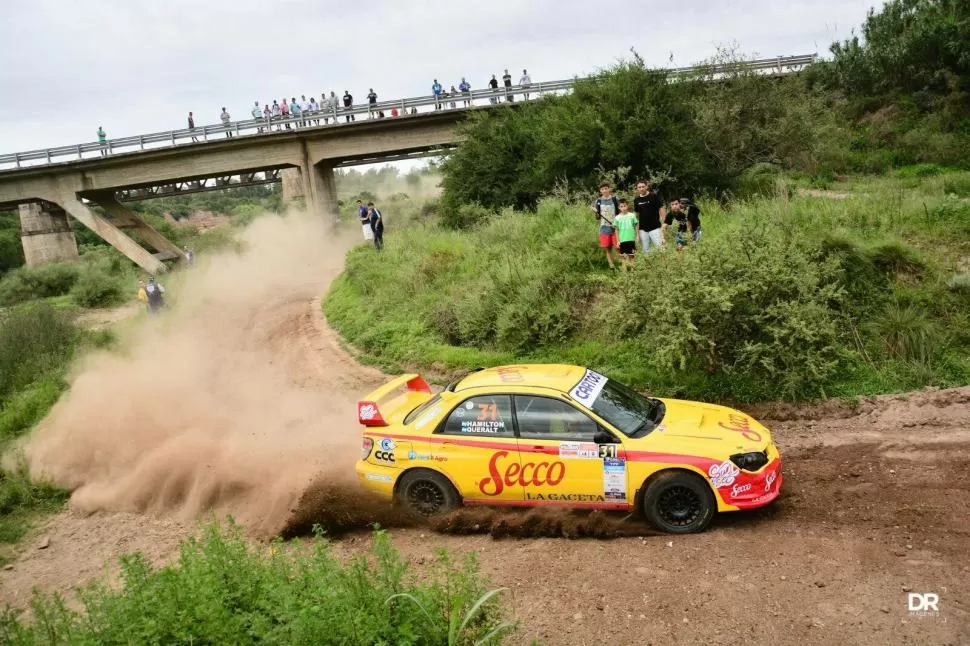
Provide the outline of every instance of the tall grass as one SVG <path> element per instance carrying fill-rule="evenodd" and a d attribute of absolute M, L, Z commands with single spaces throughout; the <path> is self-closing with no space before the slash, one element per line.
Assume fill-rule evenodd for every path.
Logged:
<path fill-rule="evenodd" d="M 370 553 L 345 562 L 338 559 L 325 539 L 285 548 L 278 540 L 270 546 L 256 546 L 246 540 L 238 527 L 209 525 L 199 538 L 184 542 L 177 562 L 154 571 L 142 554 L 122 556 L 120 590 L 95 582 L 78 591 L 79 610 L 70 609 L 61 597 L 37 595 L 32 604 L 33 617 L 25 620 L 9 609 L 0 620 L 0 642 L 15 645 L 74 643 L 121 644 L 172 644 L 177 643 L 238 644 L 276 643 L 285 644 L 423 644 L 434 645 L 495 644 L 514 627 L 504 619 L 497 592 L 488 592 L 472 552 L 458 566 L 441 550 L 427 572 L 413 573 L 383 531 L 375 532 Z"/>

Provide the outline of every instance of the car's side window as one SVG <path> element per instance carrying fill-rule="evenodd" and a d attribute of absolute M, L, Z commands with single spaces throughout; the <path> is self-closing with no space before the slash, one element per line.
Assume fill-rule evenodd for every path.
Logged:
<path fill-rule="evenodd" d="M 494 437 L 514 437 L 511 396 L 507 395 L 485 395 L 470 398 L 458 405 L 450 414 L 439 432 L 451 435 L 474 435 Z"/>
<path fill-rule="evenodd" d="M 520 438 L 543 439 L 561 439 L 593 442 L 599 428 L 596 422 L 566 402 L 546 397 L 515 395 L 515 408 Z"/>

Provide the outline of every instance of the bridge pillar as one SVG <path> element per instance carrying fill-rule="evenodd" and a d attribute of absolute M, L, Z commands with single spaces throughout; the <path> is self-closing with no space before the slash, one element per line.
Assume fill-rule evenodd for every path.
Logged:
<path fill-rule="evenodd" d="M 283 168 L 280 173 L 283 199 L 284 203 L 291 203 L 298 199 L 303 199 L 305 196 L 304 187 L 301 175 L 301 168 Z"/>
<path fill-rule="evenodd" d="M 70 226 L 68 217 L 64 210 L 51 202 L 33 202 L 18 205 L 21 224 L 21 239 L 26 262 L 29 267 L 53 261 L 64 260 L 73 260 L 79 257 L 75 236 Z"/>
<path fill-rule="evenodd" d="M 143 241 L 156 250 L 155 258 L 161 260 L 178 260 L 181 264 L 185 259 L 184 251 L 151 226 L 137 214 L 121 204 L 112 192 L 98 193 L 92 197 L 105 211 L 115 225 L 120 228 L 131 228 Z"/>
<path fill-rule="evenodd" d="M 322 162 L 316 164 L 307 164 L 300 170 L 303 178 L 305 187 L 305 193 L 308 197 L 307 201 L 307 210 L 314 215 L 329 218 L 334 226 L 338 221 L 339 209 L 334 171 L 333 166 Z"/>

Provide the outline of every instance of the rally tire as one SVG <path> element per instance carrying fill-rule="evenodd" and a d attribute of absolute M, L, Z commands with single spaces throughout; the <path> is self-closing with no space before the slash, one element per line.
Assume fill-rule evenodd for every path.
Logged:
<path fill-rule="evenodd" d="M 417 469 L 408 472 L 403 475 L 397 488 L 396 496 L 397 502 L 415 516 L 428 517 L 446 513 L 461 505 L 461 500 L 456 490 L 447 478 L 438 472 L 425 469 Z"/>
<path fill-rule="evenodd" d="M 649 482 L 642 498 L 644 513 L 649 523 L 658 531 L 675 534 L 683 534 L 701 532 L 709 525 L 717 510 L 716 499 L 710 487 L 705 480 L 694 474 L 678 471 L 670 471 L 658 475 Z"/>

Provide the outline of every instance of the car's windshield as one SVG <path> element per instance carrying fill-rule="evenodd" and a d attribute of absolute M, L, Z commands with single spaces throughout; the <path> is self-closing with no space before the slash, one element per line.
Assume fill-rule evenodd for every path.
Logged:
<path fill-rule="evenodd" d="M 610 424 L 629 437 L 643 437 L 656 428 L 665 413 L 665 406 L 658 400 L 646 398 L 621 383 L 610 379 L 605 384 L 592 404 L 591 409 Z"/>

